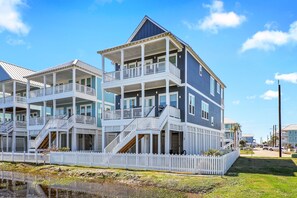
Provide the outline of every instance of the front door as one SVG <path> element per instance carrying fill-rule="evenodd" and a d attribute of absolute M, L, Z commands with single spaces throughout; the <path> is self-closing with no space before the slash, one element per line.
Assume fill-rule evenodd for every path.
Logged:
<path fill-rule="evenodd" d="M 72 114 L 72 107 L 68 107 L 67 110 L 67 112 L 68 118 L 72 116 L 73 112 Z"/>

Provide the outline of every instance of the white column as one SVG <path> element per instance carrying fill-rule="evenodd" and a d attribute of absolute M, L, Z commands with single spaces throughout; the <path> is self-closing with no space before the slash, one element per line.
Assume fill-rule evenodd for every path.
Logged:
<path fill-rule="evenodd" d="M 123 76 L 124 62 L 124 51 L 122 48 L 121 53 L 121 63 L 120 68 L 121 76 L 121 80 L 123 80 Z"/>
<path fill-rule="evenodd" d="M 2 123 L 5 123 L 5 108 L 3 108 L 2 113 Z"/>
<path fill-rule="evenodd" d="M 99 102 L 95 101 L 95 117 L 94 115 L 95 118 L 96 126 L 98 126 L 98 103 Z"/>
<path fill-rule="evenodd" d="M 170 150 L 170 131 L 167 123 L 167 126 L 165 128 L 165 153 L 168 154 L 169 154 Z"/>
<path fill-rule="evenodd" d="M 166 46 L 166 53 L 165 58 L 166 72 L 169 72 L 169 49 L 170 51 L 169 46 L 169 38 L 167 37 L 165 38 Z"/>
<path fill-rule="evenodd" d="M 161 154 L 161 137 L 162 133 L 160 130 L 160 133 L 158 135 L 158 154 Z"/>
<path fill-rule="evenodd" d="M 43 101 L 43 122 L 45 125 L 46 121 L 46 101 Z"/>
<path fill-rule="evenodd" d="M 69 148 L 69 130 L 67 130 L 66 135 L 66 147 Z"/>
<path fill-rule="evenodd" d="M 141 67 L 142 65 L 141 76 L 145 75 L 144 74 L 144 67 L 145 69 L 144 65 L 145 61 L 144 63 L 145 55 L 145 46 L 143 43 L 141 46 Z"/>
<path fill-rule="evenodd" d="M 56 73 L 54 71 L 53 76 L 53 94 L 55 94 L 56 80 Z"/>
<path fill-rule="evenodd" d="M 99 150 L 98 145 L 99 141 L 98 143 L 99 139 L 99 136 L 98 131 L 97 129 L 94 137 L 94 149 L 93 147 L 94 151 L 98 151 Z"/>
<path fill-rule="evenodd" d="M 101 56 L 102 66 L 102 72 L 104 75 L 105 71 L 105 59 L 104 55 Z"/>
<path fill-rule="evenodd" d="M 166 79 L 166 106 L 170 106 L 170 100 L 169 85 L 169 79 Z"/>
<path fill-rule="evenodd" d="M 53 102 L 53 115 L 55 118 L 56 114 L 56 99 L 54 99 Z"/>
<path fill-rule="evenodd" d="M 141 97 L 142 101 L 141 99 L 142 109 L 142 117 L 146 116 L 144 115 L 144 111 L 145 107 L 144 108 L 145 98 L 145 84 L 143 81 L 141 84 L 141 95 L 142 99 Z"/>
<path fill-rule="evenodd" d="M 153 134 L 154 133 L 150 132 L 150 154 L 154 153 L 153 152 Z"/>
<path fill-rule="evenodd" d="M 76 132 L 76 128 L 74 127 L 73 126 L 72 135 L 72 140 L 71 151 L 76 151 L 77 149 L 77 144 L 76 146 L 77 142 L 77 137 L 75 136 L 77 136 Z"/>
<path fill-rule="evenodd" d="M 60 132 L 56 131 L 56 148 L 59 148 L 59 133 Z"/>
<path fill-rule="evenodd" d="M 30 146 L 30 133 L 28 129 L 29 129 L 30 115 L 30 104 L 27 104 L 26 114 L 27 122 L 27 152 L 29 152 Z M 27 88 L 27 100 L 29 97 L 28 92 L 29 92 Z"/>
<path fill-rule="evenodd" d="M 72 103 L 72 112 L 73 110 L 72 114 L 74 115 L 74 122 L 76 122 L 76 111 L 77 113 L 76 108 L 76 97 L 73 97 L 72 100 L 73 100 Z"/>
<path fill-rule="evenodd" d="M 102 87 L 102 100 L 101 98 L 102 102 L 101 106 L 102 118 L 101 117 L 102 121 L 104 119 L 105 107 L 105 91 Z"/>
<path fill-rule="evenodd" d="M 82 150 L 85 150 L 85 134 L 82 134 Z"/>
<path fill-rule="evenodd" d="M 121 110 L 121 119 L 125 118 L 124 117 L 124 86 L 121 86 L 121 100 L 120 104 L 121 108 L 120 106 Z"/>
<path fill-rule="evenodd" d="M 9 137 L 7 132 L 6 138 L 7 136 L 6 143 L 6 150 L 8 153 L 9 149 L 8 151 L 9 140 Z"/>
<path fill-rule="evenodd" d="M 136 154 L 140 153 L 139 152 L 139 136 L 140 135 L 136 134 Z"/>
<path fill-rule="evenodd" d="M 102 152 L 106 153 L 105 152 L 105 149 L 104 151 L 105 147 L 105 133 L 103 125 L 102 127 L 102 141 L 101 139 L 102 143 Z"/>
<path fill-rule="evenodd" d="M 16 130 L 15 132 L 16 124 L 16 120 L 17 122 L 16 115 L 16 106 L 13 106 L 13 124 L 12 139 L 12 150 L 14 153 L 16 146 Z"/>
<path fill-rule="evenodd" d="M 16 98 L 16 81 L 13 81 L 13 101 L 15 104 Z"/>
<path fill-rule="evenodd" d="M 49 135 L 48 133 L 49 139 L 49 150 L 51 147 L 51 132 L 49 130 Z"/>
<path fill-rule="evenodd" d="M 72 71 L 72 76 L 73 88 L 74 93 L 76 90 L 76 68 L 73 68 Z"/>
<path fill-rule="evenodd" d="M 2 89 L 3 99 L 4 104 L 5 102 L 5 83 L 2 83 Z"/>
<path fill-rule="evenodd" d="M 43 94 L 45 97 L 46 93 L 46 75 L 44 75 L 43 78 L 43 82 L 44 88 L 43 86 L 44 91 L 43 89 Z"/>

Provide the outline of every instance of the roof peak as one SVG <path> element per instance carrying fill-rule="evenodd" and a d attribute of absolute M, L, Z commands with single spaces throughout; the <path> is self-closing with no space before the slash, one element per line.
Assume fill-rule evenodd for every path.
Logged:
<path fill-rule="evenodd" d="M 22 66 L 17 65 L 12 63 L 10 63 L 6 61 L 0 60 L 0 62 L 14 66 L 20 68 L 33 72 L 36 72 L 34 70 L 27 68 L 26 68 Z"/>

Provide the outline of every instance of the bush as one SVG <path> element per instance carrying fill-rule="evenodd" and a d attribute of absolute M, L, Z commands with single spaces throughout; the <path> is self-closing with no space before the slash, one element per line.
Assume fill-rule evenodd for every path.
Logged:
<path fill-rule="evenodd" d="M 222 156 L 223 154 L 223 152 L 221 152 L 218 150 L 212 149 L 207 150 L 209 151 L 204 152 L 204 155 L 209 156 Z"/>
<path fill-rule="evenodd" d="M 293 158 L 297 158 L 297 153 L 294 153 L 290 156 Z"/>

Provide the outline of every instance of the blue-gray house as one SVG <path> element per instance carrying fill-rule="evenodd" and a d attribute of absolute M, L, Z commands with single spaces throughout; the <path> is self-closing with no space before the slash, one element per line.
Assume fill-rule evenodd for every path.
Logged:
<path fill-rule="evenodd" d="M 103 78 L 102 93 L 108 92 L 116 94 L 115 103 L 115 110 L 103 108 L 102 131 L 102 148 L 105 152 L 120 153 L 124 152 L 147 153 L 176 153 L 199 154 L 211 149 L 217 149 L 221 147 L 221 141 L 223 137 L 224 99 L 224 84 L 190 46 L 150 18 L 146 15 L 125 44 L 98 51 L 102 58 Z M 114 72 L 105 72 L 105 59 L 109 59 L 114 65 Z"/>

